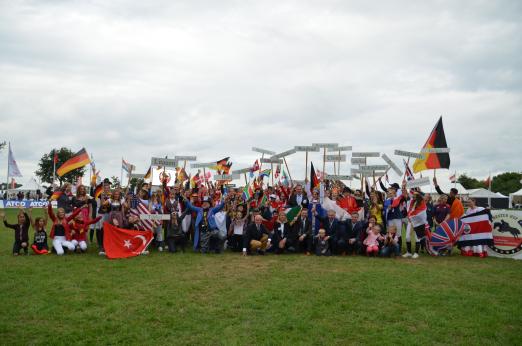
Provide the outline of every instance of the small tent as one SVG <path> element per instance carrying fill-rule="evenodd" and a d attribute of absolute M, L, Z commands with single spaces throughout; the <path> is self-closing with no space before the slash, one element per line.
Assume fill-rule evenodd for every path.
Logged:
<path fill-rule="evenodd" d="M 514 207 L 514 205 L 521 204 L 522 204 L 522 189 L 519 190 L 513 193 L 509 194 L 509 207 Z"/>

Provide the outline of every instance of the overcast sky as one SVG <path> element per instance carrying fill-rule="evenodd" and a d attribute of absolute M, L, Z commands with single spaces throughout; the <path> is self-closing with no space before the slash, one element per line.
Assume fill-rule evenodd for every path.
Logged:
<path fill-rule="evenodd" d="M 152 156 L 196 155 L 204 163 L 230 155 L 236 169 L 251 165 L 257 156 L 250 150 L 253 145 L 280 152 L 295 146 L 327 141 L 353 146 L 354 150 L 387 152 L 398 164 L 403 159 L 392 156 L 394 149 L 418 151 L 441 114 L 452 159 L 451 171 L 464 172 L 480 177 L 506 170 L 522 171 L 522 20 L 522 2 L 514 1 L 189 1 L 4 1 L 0 2 L 0 139 L 11 142 L 25 182 L 33 176 L 40 156 L 55 147 L 67 146 L 75 152 L 84 146 L 93 155 L 102 176 L 120 175 L 121 156 L 137 166 L 139 174 L 146 172 Z M 293 178 L 303 178 L 304 154 L 288 157 Z M 7 150 L 0 153 L 0 179 L 5 182 Z M 349 164 L 344 164 L 342 173 L 348 174 Z M 319 164 L 319 156 L 311 156 Z"/>

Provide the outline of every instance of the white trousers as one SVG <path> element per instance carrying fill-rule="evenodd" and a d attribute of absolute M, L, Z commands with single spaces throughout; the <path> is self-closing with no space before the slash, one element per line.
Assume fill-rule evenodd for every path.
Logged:
<path fill-rule="evenodd" d="M 74 246 L 76 249 L 76 246 L 79 246 L 82 251 L 86 251 L 87 249 L 87 245 L 86 241 L 82 240 L 81 241 L 73 240 L 71 242 Z"/>
<path fill-rule="evenodd" d="M 61 255 L 60 256 L 64 254 L 64 250 L 63 247 L 65 247 L 71 251 L 74 251 L 75 247 L 72 242 L 68 241 L 67 241 L 65 236 L 55 236 L 53 240 L 53 247 L 54 247 L 57 254 L 57 255 Z"/>

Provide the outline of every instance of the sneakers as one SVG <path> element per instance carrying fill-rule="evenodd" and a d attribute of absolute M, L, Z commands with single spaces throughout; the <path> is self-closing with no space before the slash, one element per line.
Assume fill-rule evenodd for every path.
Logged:
<path fill-rule="evenodd" d="M 145 256 L 149 255 L 149 251 L 146 250 L 140 253 L 142 254 L 139 254 Z"/>
<path fill-rule="evenodd" d="M 161 246 L 159 246 L 158 249 L 159 252 L 163 252 L 163 247 Z"/>
<path fill-rule="evenodd" d="M 100 251 L 99 254 L 99 256 L 104 256 L 107 254 L 103 251 Z"/>
<path fill-rule="evenodd" d="M 412 259 L 417 259 L 419 257 L 418 253 L 414 253 L 412 257 Z"/>
<path fill-rule="evenodd" d="M 412 257 L 411 253 L 407 252 L 401 256 L 404 258 L 407 258 Z"/>

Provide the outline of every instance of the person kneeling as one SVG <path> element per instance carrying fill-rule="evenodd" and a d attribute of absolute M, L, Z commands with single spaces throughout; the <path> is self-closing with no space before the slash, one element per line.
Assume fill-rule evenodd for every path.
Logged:
<path fill-rule="evenodd" d="M 397 231 L 397 227 L 394 225 L 390 225 L 388 229 L 388 232 L 385 237 L 383 247 L 381 251 L 381 256 L 386 257 L 390 257 L 388 256 L 392 255 L 396 257 L 400 256 L 399 237 L 398 239 Z"/>
<path fill-rule="evenodd" d="M 243 255 L 246 256 L 248 252 L 252 253 L 257 253 L 261 255 L 264 255 L 269 242 L 268 232 L 262 223 L 263 218 L 259 215 L 256 215 L 254 219 L 254 223 L 248 226 L 243 237 Z"/>
<path fill-rule="evenodd" d="M 371 222 L 367 230 L 367 236 L 365 240 L 364 239 L 364 244 L 366 247 L 366 252 L 368 256 L 377 256 L 377 255 L 379 251 L 379 240 L 383 240 L 383 238 L 381 234 L 380 235 L 381 230 L 381 226 L 378 224 L 373 225 Z"/>
<path fill-rule="evenodd" d="M 177 212 L 173 212 L 171 215 L 171 218 L 167 226 L 167 241 L 168 249 L 170 253 L 176 253 L 176 246 L 180 247 L 182 252 L 185 252 L 186 236 L 181 226 L 181 222 L 189 210 L 185 208 L 185 210 L 179 217 Z"/>
<path fill-rule="evenodd" d="M 329 241 L 330 237 L 326 235 L 326 233 L 325 229 L 320 228 L 322 229 L 319 229 L 318 233 L 315 237 L 315 251 L 317 256 L 330 256 L 331 252 L 329 246 Z"/>

